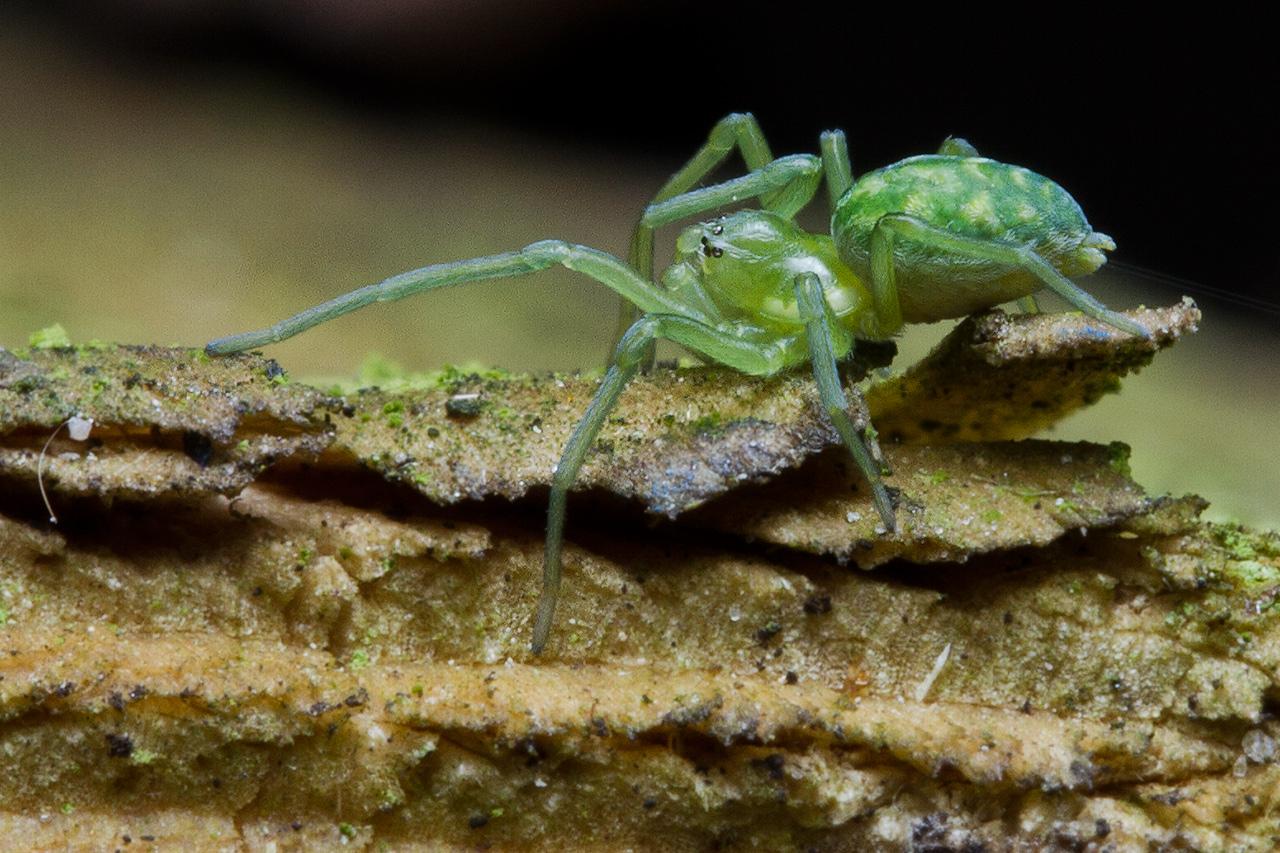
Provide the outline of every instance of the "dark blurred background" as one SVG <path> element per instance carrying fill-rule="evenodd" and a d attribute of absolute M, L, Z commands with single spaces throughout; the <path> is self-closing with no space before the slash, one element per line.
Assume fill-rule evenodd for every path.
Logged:
<path fill-rule="evenodd" d="M 858 172 L 933 149 L 948 134 L 964 135 L 985 154 L 1053 176 L 1082 203 L 1093 225 L 1118 240 L 1117 260 L 1274 305 L 1280 296 L 1280 174 L 1274 151 L 1280 115 L 1275 51 L 1261 22 L 1171 11 L 1123 25 L 1091 7 L 931 11 L 920 5 L 837 10 L 817 4 L 549 2 L 353 0 L 116 0 L 94 3 L 10 2 L 0 15 L 0 345 L 19 346 L 32 329 L 60 320 L 74 337 L 198 344 L 210 337 L 265 324 L 323 298 L 412 266 L 511 249 L 543 237 L 562 237 L 624 254 L 631 223 L 649 196 L 730 109 L 756 112 L 776 153 L 814 150 L 821 129 L 846 128 Z M 1065 424 L 1058 436 L 1130 441 L 1139 478 L 1154 488 L 1210 492 L 1221 515 L 1280 524 L 1273 496 L 1278 470 L 1269 441 L 1277 400 L 1277 314 L 1203 295 L 1205 333 L 1161 359 L 1120 396 Z M 350 318 L 272 350 L 295 374 L 349 376 L 371 348 L 418 368 L 472 359 L 526 369 L 598 365 L 613 327 L 614 300 L 602 287 L 550 271 L 532 281 L 482 284 Z M 1185 290 L 1153 277 L 1111 274 L 1085 286 L 1118 306 L 1173 301 Z M 932 328 L 907 335 L 904 362 L 944 331 Z M 820 203 L 806 224 L 826 227 Z"/>
<path fill-rule="evenodd" d="M 1074 21 L 1047 7 L 1021 21 L 994 10 L 942 15 L 904 4 L 878 10 L 879 18 L 835 4 L 468 0 L 117 0 L 89 4 L 42 1 L 25 5 L 59 39 L 121 71 L 192 80 L 236 73 L 315 99 L 383 127 L 414 133 L 442 125 L 480 123 L 666 170 L 688 155 L 704 130 L 729 110 L 754 110 L 779 153 L 812 150 L 819 130 L 843 126 L 851 135 L 857 168 L 867 169 L 927 150 L 948 133 L 965 136 L 993 156 L 1042 170 L 1083 198 L 1101 230 L 1120 234 L 1123 257 L 1135 264 L 1249 293 L 1275 295 L 1280 284 L 1275 143 L 1280 126 L 1276 50 L 1260 22 L 1205 20 L 1198 14 L 1162 10 L 1161 17 L 1124 25 L 1082 13 Z"/>

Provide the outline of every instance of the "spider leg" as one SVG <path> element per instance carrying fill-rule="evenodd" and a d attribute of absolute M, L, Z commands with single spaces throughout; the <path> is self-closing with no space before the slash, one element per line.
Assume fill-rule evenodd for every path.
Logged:
<path fill-rule="evenodd" d="M 651 246 L 652 232 L 659 227 L 751 198 L 764 197 L 773 192 L 787 200 L 787 204 L 777 206 L 775 211 L 789 218 L 812 199 L 822 175 L 820 159 L 811 155 L 792 155 L 774 160 L 749 174 L 729 181 L 695 190 L 649 205 L 645 210 L 637 226 L 637 232 L 646 231 L 649 248 L 648 265 L 652 267 Z M 634 318 L 634 312 L 624 306 L 621 317 L 623 323 Z"/>
<path fill-rule="evenodd" d="M 787 202 L 776 204 L 774 212 L 790 218 L 813 198 L 822 176 L 821 158 L 810 155 L 799 154 L 781 157 L 746 175 L 717 184 L 690 191 L 650 205 L 645 209 L 640 221 L 640 227 L 655 228 L 747 199 L 765 196 L 775 191 Z"/>
<path fill-rule="evenodd" d="M 537 655 L 545 648 L 551 629 L 561 581 L 563 532 L 568 491 L 574 482 L 604 422 L 617 403 L 626 385 L 642 367 L 646 353 L 657 339 L 670 340 L 742 372 L 757 375 L 773 374 L 787 365 L 782 345 L 769 346 L 726 332 L 687 316 L 648 314 L 633 324 L 619 342 L 608 371 L 565 447 L 554 473 L 549 500 L 544 557 L 543 585 L 535 620 L 531 651 Z"/>
<path fill-rule="evenodd" d="M 976 148 L 965 139 L 960 137 L 948 136 L 941 145 L 937 153 L 943 155 L 969 157 L 976 157 L 980 156 Z"/>
<path fill-rule="evenodd" d="M 691 159 L 658 190 L 651 202 L 657 203 L 685 193 L 692 189 L 704 178 L 718 168 L 736 147 L 750 172 L 764 167 L 774 159 L 763 133 L 753 115 L 749 113 L 733 113 L 720 120 L 712 129 L 707 140 Z M 652 278 L 654 230 L 638 221 L 633 233 L 629 261 L 644 278 Z M 767 196 L 760 201 L 766 209 L 774 209 L 774 198 Z"/>
<path fill-rule="evenodd" d="M 872 232 L 871 261 L 873 294 L 886 282 L 895 292 L 892 248 L 894 239 L 899 236 L 936 249 L 962 256 L 1018 267 L 1038 277 L 1044 285 L 1083 313 L 1119 330 L 1143 338 L 1150 338 L 1150 333 L 1140 325 L 1121 314 L 1109 309 L 1059 272 L 1030 248 L 961 236 L 905 214 L 887 214 L 879 220 Z"/>
<path fill-rule="evenodd" d="M 846 137 L 842 130 L 824 131 L 820 136 L 820 145 L 821 157 L 825 173 L 830 208 L 833 213 L 839 200 L 854 182 Z"/>
<path fill-rule="evenodd" d="M 1025 313 L 1030 314 L 1038 314 L 1042 311 L 1035 293 L 1021 298 L 1016 301 L 1017 307 Z"/>
<path fill-rule="evenodd" d="M 660 188 L 650 203 L 660 202 L 689 191 L 720 166 L 736 147 L 748 169 L 752 171 L 762 168 L 774 159 L 769 146 L 757 121 L 751 113 L 731 113 L 717 122 L 704 143 L 687 163 Z M 654 276 L 654 228 L 637 221 L 631 240 L 629 260 L 633 268 L 645 279 L 652 280 Z M 614 340 L 614 348 L 641 313 L 632 303 L 624 301 L 621 305 L 618 325 Z M 776 202 L 772 194 L 761 198 L 762 207 L 773 210 Z M 652 349 L 645 359 L 643 370 L 652 365 Z"/>
<path fill-rule="evenodd" d="M 881 328 L 898 329 L 903 325 L 900 302 L 892 256 L 892 231 L 883 231 L 877 226 L 872 232 L 870 243 L 870 261 L 871 277 L 867 283 L 871 291 L 875 312 L 881 323 Z"/>
<path fill-rule="evenodd" d="M 420 268 L 347 293 L 281 321 L 265 329 L 220 338 L 209 343 L 205 350 L 211 355 L 225 355 L 281 341 L 317 325 L 376 302 L 393 301 L 425 291 L 482 280 L 525 275 L 557 265 L 580 272 L 607 286 L 644 311 L 698 317 L 698 312 L 639 276 L 618 258 L 598 250 L 557 240 L 548 240 L 531 244 L 518 251 Z"/>
<path fill-rule="evenodd" d="M 810 272 L 796 277 L 795 289 L 801 317 L 804 322 L 814 376 L 825 411 L 871 488 L 874 504 L 887 530 L 896 531 L 895 511 L 882 481 L 879 467 L 848 413 L 848 402 L 839 379 L 836 360 L 837 343 L 841 352 L 852 352 L 853 339 L 831 320 L 819 278 Z M 835 337 L 837 331 L 843 339 L 838 342 Z"/>

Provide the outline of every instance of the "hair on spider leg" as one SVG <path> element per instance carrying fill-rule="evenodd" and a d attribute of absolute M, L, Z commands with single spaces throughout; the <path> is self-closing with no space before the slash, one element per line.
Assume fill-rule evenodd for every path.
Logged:
<path fill-rule="evenodd" d="M 78 414 L 60 423 L 46 441 L 39 456 L 37 468 L 37 478 L 39 490 L 51 523 L 57 524 L 58 520 L 53 510 L 43 483 L 43 469 L 48 449 L 62 429 L 67 428 L 69 437 L 74 441 L 81 442 L 88 440 L 94 422 L 94 418 L 86 418 Z"/>

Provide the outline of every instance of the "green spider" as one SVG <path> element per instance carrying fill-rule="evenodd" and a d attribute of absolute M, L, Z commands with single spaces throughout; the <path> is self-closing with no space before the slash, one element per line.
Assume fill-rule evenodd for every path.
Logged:
<path fill-rule="evenodd" d="M 216 339 L 205 347 L 209 355 L 223 355 L 274 343 L 366 305 L 472 281 L 525 275 L 557 264 L 589 276 L 623 296 L 625 325 L 604 378 L 567 444 L 554 473 L 548 508 L 543 583 L 531 648 L 541 653 L 550 633 L 560 585 L 562 540 L 567 495 L 597 434 L 630 379 L 651 360 L 654 342 L 667 339 L 705 358 L 751 375 L 766 376 L 809 362 L 827 415 L 868 483 L 887 532 L 896 530 L 895 511 L 876 461 L 854 421 L 837 373 L 837 360 L 851 356 L 856 340 L 887 340 L 906 324 L 956 318 L 1016 299 L 1033 305 L 1032 294 L 1046 287 L 1089 316 L 1126 333 L 1148 337 L 1147 330 L 1102 305 L 1068 279 L 1097 270 L 1115 243 L 1090 228 L 1078 203 L 1056 183 L 1026 169 L 981 158 L 965 140 L 948 138 L 937 154 L 908 158 L 853 180 L 845 136 L 840 130 L 822 133 L 819 154 L 775 158 L 751 114 L 732 114 L 718 122 L 695 156 L 665 184 L 644 211 L 633 234 L 629 264 L 603 251 L 558 240 L 538 241 L 519 251 L 423 267 L 347 293 L 259 331 Z M 676 240 L 676 260 L 662 275 L 660 285 L 653 280 L 654 229 L 754 197 L 763 209 L 745 209 L 686 228 Z M 830 236 L 806 233 L 792 219 L 813 198 L 824 175 L 832 212 Z M 736 147 L 750 171 L 746 176 L 694 190 Z"/>

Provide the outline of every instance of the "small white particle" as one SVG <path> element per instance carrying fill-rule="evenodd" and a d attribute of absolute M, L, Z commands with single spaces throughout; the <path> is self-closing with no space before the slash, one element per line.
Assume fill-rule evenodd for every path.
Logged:
<path fill-rule="evenodd" d="M 851 524 L 861 520 L 861 514 L 857 512 L 851 511 L 846 514 L 846 521 Z"/>
<path fill-rule="evenodd" d="M 876 535 L 883 535 L 888 531 L 882 524 L 875 525 L 874 531 Z"/>
<path fill-rule="evenodd" d="M 1063 454 L 1061 458 L 1061 464 L 1070 464 L 1073 460 L 1072 454 Z"/>
<path fill-rule="evenodd" d="M 535 787 L 539 788 L 543 788 L 547 787 L 548 783 L 545 779 L 541 777 L 537 777 L 534 781 Z"/>
<path fill-rule="evenodd" d="M 1248 761 L 1244 755 L 1240 755 L 1234 763 L 1232 773 L 1237 778 L 1242 778 L 1247 774 L 1248 766 Z"/>
<path fill-rule="evenodd" d="M 1044 667 L 1046 671 L 1053 672 L 1054 668 L 1053 664 L 1049 662 L 1045 662 Z"/>
<path fill-rule="evenodd" d="M 1065 499 L 1061 497 L 1055 499 L 1054 504 L 1056 507 L 1060 507 L 1065 503 Z"/>
<path fill-rule="evenodd" d="M 94 422 L 93 418 L 85 418 L 79 415 L 70 418 L 67 422 L 69 435 L 72 440 L 80 442 L 84 441 L 88 439 Z"/>
<path fill-rule="evenodd" d="M 730 607 L 728 613 L 729 617 L 732 622 L 738 622 L 742 617 L 742 612 L 741 607 L 735 604 Z"/>
<path fill-rule="evenodd" d="M 1242 748 L 1246 756 L 1255 763 L 1263 763 L 1271 761 L 1276 757 L 1277 747 L 1275 740 L 1260 729 L 1254 729 L 1245 734 L 1242 741 Z"/>
<path fill-rule="evenodd" d="M 937 657 L 931 670 L 917 688 L 914 697 L 916 702 L 923 702 L 948 661 L 952 646 L 948 642 Z"/>

